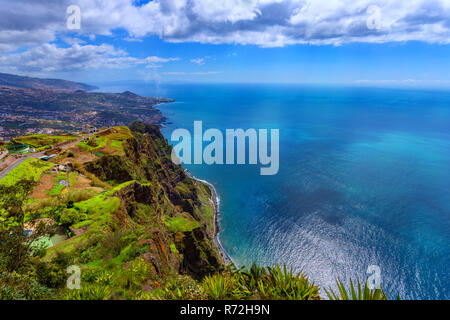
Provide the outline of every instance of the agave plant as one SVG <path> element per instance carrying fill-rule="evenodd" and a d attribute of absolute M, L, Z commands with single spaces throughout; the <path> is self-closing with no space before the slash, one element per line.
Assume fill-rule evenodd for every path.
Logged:
<path fill-rule="evenodd" d="M 202 290 L 210 299 L 215 300 L 222 300 L 230 298 L 233 290 L 233 286 L 232 282 L 228 276 L 224 276 L 220 274 L 216 274 L 214 275 L 205 277 L 202 283 Z"/>
<path fill-rule="evenodd" d="M 319 299 L 319 288 L 314 283 L 309 281 L 304 273 L 302 272 L 295 274 L 291 268 L 287 269 L 286 265 L 283 265 L 283 269 L 278 265 L 272 267 L 268 267 L 267 281 L 262 288 L 261 283 L 259 287 L 261 293 L 265 292 L 270 294 L 268 298 L 277 299 L 300 300 L 308 300 Z"/>
<path fill-rule="evenodd" d="M 330 287 L 328 292 L 328 290 L 324 289 L 327 295 L 330 300 L 388 300 L 387 296 L 381 288 L 371 289 L 369 288 L 368 281 L 365 282 L 364 287 L 362 287 L 358 279 L 355 287 L 351 279 L 350 280 L 350 290 L 348 291 L 340 280 L 337 280 L 336 283 L 338 288 L 338 292 L 334 292 Z M 396 299 L 400 299 L 399 295 Z"/>
<path fill-rule="evenodd" d="M 110 298 L 113 289 L 107 286 L 95 285 L 87 285 L 78 290 L 66 290 L 63 298 L 67 300 L 106 300 Z"/>
<path fill-rule="evenodd" d="M 258 283 L 263 277 L 267 275 L 267 273 L 264 267 L 260 267 L 255 264 L 253 264 L 250 269 L 243 269 L 235 273 L 235 275 L 238 279 L 237 281 L 239 285 L 240 290 L 245 294 L 250 295 L 257 289 Z"/>

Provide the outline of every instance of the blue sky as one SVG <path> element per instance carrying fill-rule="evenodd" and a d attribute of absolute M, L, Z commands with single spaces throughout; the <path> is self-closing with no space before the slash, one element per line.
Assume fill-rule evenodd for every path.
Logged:
<path fill-rule="evenodd" d="M 63 1 L 19 0 L 8 4 L 0 15 L 0 71 L 35 76 L 64 78 L 88 82 L 135 80 L 162 82 L 212 82 L 345 84 L 387 86 L 425 86 L 450 87 L 450 1 L 406 1 L 288 0 L 227 0 L 223 2 L 208 0 L 171 0 L 139 1 L 125 0 Z M 66 20 L 72 15 L 66 11 L 70 3 L 80 7 L 80 29 L 68 30 Z"/>

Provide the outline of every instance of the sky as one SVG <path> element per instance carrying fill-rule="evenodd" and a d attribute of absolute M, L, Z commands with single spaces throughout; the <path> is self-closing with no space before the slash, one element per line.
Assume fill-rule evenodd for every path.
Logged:
<path fill-rule="evenodd" d="M 450 87 L 450 0 L 232 0 L 0 0 L 0 72 L 32 76 L 58 78 L 93 83 L 135 80 L 154 82 L 271 83 L 343 84 L 387 86 L 425 86 Z"/>

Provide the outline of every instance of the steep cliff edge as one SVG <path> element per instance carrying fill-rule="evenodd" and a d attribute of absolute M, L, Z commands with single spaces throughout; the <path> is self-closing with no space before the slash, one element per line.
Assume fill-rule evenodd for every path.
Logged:
<path fill-rule="evenodd" d="M 174 164 L 171 160 L 171 147 L 162 135 L 157 126 L 140 123 L 134 123 L 128 127 L 111 128 L 91 138 L 94 142 L 87 141 L 80 144 L 83 148 L 88 145 L 103 147 L 89 151 L 94 155 L 87 161 L 80 161 L 87 158 L 76 153 L 71 161 L 80 174 L 91 179 L 91 185 L 104 190 L 83 201 L 73 201 L 60 211 L 56 220 L 71 232 L 72 237 L 48 250 L 46 258 L 49 261 L 62 253 L 70 255 L 73 264 L 80 265 L 87 282 L 95 287 L 99 274 L 106 272 L 114 281 L 111 297 L 121 297 L 136 296 L 136 290 L 142 290 L 150 294 L 164 284 L 184 275 L 193 279 L 200 279 L 209 274 L 222 270 L 224 266 L 223 261 L 214 243 L 215 208 L 212 193 L 208 186 L 189 177 L 181 166 Z M 132 272 L 143 276 L 132 285 L 124 283 L 128 270 L 135 270 Z M 119 145 L 108 141 L 120 141 L 120 147 L 115 149 L 110 146 Z M 61 155 L 57 161 L 63 162 L 69 159 Z"/>

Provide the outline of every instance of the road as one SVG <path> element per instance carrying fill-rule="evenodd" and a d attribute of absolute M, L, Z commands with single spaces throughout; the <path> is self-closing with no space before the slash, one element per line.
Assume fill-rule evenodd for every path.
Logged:
<path fill-rule="evenodd" d="M 19 165 L 26 160 L 30 158 L 39 158 L 43 156 L 44 156 L 45 151 L 44 151 L 36 153 L 30 154 L 25 157 L 19 159 L 14 162 L 9 166 L 2 171 L 0 173 L 0 180 L 1 180 L 11 171 Z M 110 129 L 111 128 L 108 128 L 100 132 L 97 132 L 93 133 L 83 136 L 76 140 L 72 142 L 62 146 L 60 148 L 65 150 L 77 144 L 83 140 L 83 139 L 91 137 L 92 135 L 96 135 L 104 132 Z"/>
<path fill-rule="evenodd" d="M 26 160 L 30 158 L 39 158 L 43 156 L 44 154 L 44 152 L 38 152 L 40 153 L 35 153 L 19 159 L 14 162 L 8 167 L 4 169 L 4 170 L 0 172 L 0 180 L 1 180 L 11 171 L 19 165 Z"/>

